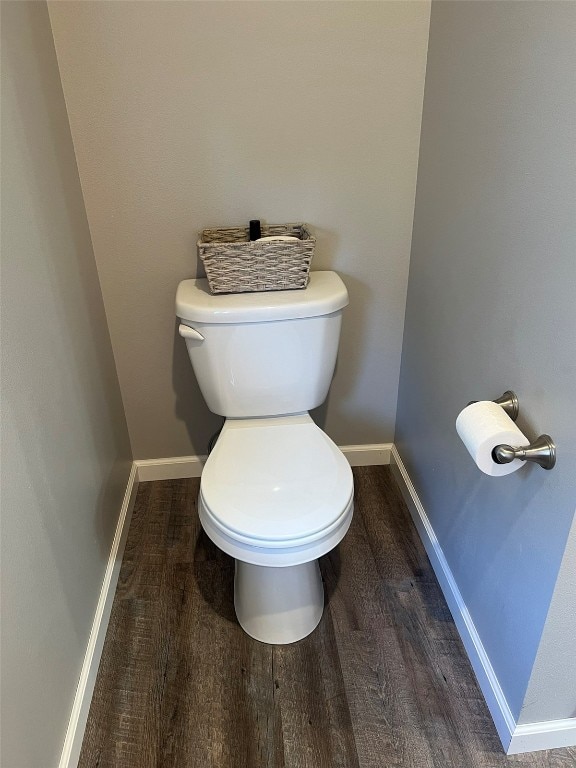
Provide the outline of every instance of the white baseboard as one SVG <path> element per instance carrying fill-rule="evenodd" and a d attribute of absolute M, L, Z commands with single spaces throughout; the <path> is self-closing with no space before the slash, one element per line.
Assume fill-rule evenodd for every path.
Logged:
<path fill-rule="evenodd" d="M 196 477 L 200 477 L 207 458 L 206 456 L 186 456 L 143 460 L 138 460 L 134 462 L 138 470 L 138 480 L 142 482 Z M 384 465 L 390 463 L 392 443 L 374 444 L 341 446 L 342 451 L 352 466 Z"/>
<path fill-rule="evenodd" d="M 576 746 L 576 717 L 559 720 L 529 723 L 516 726 L 506 754 L 515 754 L 541 750 Z"/>
<path fill-rule="evenodd" d="M 446 599 L 503 746 L 507 754 L 513 754 L 576 745 L 576 718 L 544 722 L 517 725 L 487 654 L 430 522 L 396 447 L 392 446 L 390 461 L 392 471 L 397 481 Z"/>
<path fill-rule="evenodd" d="M 139 482 L 200 477 L 207 458 L 207 456 L 192 456 L 176 457 L 142 460 L 136 460 L 134 463 L 137 468 Z"/>
<path fill-rule="evenodd" d="M 58 768 L 76 768 L 79 758 L 91 701 L 105 638 L 118 579 L 125 544 L 138 487 L 138 468 L 133 464 L 129 477 L 106 569 L 83 663 Z"/>
<path fill-rule="evenodd" d="M 388 465 L 390 461 L 392 447 L 392 443 L 385 443 L 383 444 L 349 445 L 345 446 L 340 446 L 341 451 L 346 457 L 352 467 L 359 466 L 384 465 Z"/>

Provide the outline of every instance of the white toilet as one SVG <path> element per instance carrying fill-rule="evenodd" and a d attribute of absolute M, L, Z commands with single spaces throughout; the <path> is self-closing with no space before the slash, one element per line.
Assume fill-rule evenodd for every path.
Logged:
<path fill-rule="evenodd" d="M 281 644 L 295 642 L 312 632 L 322 618 L 324 592 L 317 559 L 336 546 L 349 528 L 353 512 L 353 480 L 350 466 L 340 450 L 313 421 L 307 412 L 325 401 L 335 366 L 343 308 L 349 303 L 346 288 L 336 272 L 311 272 L 309 286 L 304 290 L 212 295 L 205 279 L 181 281 L 176 295 L 176 312 L 200 388 L 210 410 L 227 418 L 202 473 L 199 502 L 200 519 L 205 532 L 218 547 L 235 558 L 235 609 L 240 624 L 251 637 L 266 643 Z"/>

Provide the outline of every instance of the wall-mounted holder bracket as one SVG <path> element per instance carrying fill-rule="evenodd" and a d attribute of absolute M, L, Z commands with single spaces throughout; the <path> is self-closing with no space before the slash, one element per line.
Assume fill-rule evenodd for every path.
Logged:
<path fill-rule="evenodd" d="M 548 471 L 554 467 L 556 460 L 556 447 L 550 436 L 543 434 L 528 446 L 513 447 L 508 445 L 502 444 L 495 447 L 492 452 L 492 458 L 498 464 L 506 464 L 512 462 L 515 458 L 525 461 L 535 462 Z"/>
<path fill-rule="evenodd" d="M 519 401 L 516 393 L 510 390 L 506 390 L 502 396 L 493 401 L 495 403 L 501 406 L 510 418 L 515 422 L 519 414 Z M 472 401 L 467 404 L 470 405 L 479 401 Z"/>

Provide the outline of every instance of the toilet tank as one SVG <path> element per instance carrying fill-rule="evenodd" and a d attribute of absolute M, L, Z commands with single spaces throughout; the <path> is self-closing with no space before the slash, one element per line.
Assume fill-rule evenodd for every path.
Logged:
<path fill-rule="evenodd" d="M 181 321 L 180 333 L 184 336 L 192 365 L 204 398 L 211 411 L 226 417 L 245 418 L 289 414 L 307 411 L 320 405 L 326 398 L 335 367 L 340 331 L 342 310 L 348 303 L 348 292 L 336 272 L 311 272 L 307 289 L 299 290 L 210 295 L 207 279 L 185 280 L 177 287 L 176 312 Z"/>

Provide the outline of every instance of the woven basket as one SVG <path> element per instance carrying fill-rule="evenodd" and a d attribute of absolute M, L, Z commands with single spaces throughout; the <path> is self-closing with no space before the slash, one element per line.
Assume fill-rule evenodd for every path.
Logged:
<path fill-rule="evenodd" d="M 207 229 L 202 232 L 202 238 L 198 243 L 199 255 L 204 264 L 211 293 L 240 293 L 245 292 L 302 289 L 308 285 L 310 267 L 316 241 L 304 224 L 262 225 L 262 236 L 286 235 L 298 237 L 299 241 L 250 241 L 248 227 Z"/>

